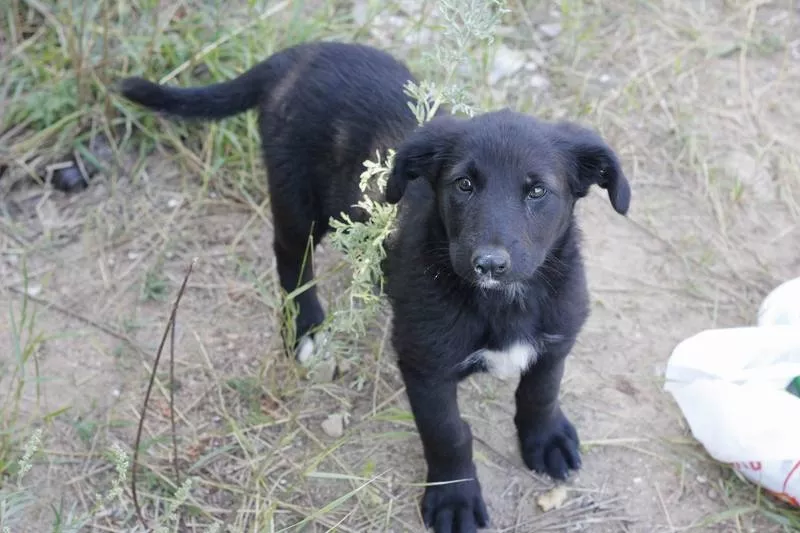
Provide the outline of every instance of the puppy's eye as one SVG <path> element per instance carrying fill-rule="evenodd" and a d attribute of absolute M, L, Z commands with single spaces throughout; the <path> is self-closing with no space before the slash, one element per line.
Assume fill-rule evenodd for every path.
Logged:
<path fill-rule="evenodd" d="M 456 180 L 456 185 L 461 192 L 467 193 L 472 192 L 474 188 L 472 183 L 470 179 L 465 177 L 461 177 Z"/>
<path fill-rule="evenodd" d="M 532 199 L 538 199 L 543 197 L 548 191 L 542 186 L 537 185 L 531 188 L 528 193 L 528 197 Z"/>

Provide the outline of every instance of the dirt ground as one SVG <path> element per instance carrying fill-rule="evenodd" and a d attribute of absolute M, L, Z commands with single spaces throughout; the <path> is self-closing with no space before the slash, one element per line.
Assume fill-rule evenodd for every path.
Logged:
<path fill-rule="evenodd" d="M 513 422 L 513 386 L 479 375 L 461 386 L 461 409 L 473 429 L 478 471 L 492 520 L 490 532 L 566 531 L 651 533 L 689 531 L 766 533 L 793 530 L 774 504 L 704 455 L 663 386 L 664 365 L 677 342 L 707 328 L 753 324 L 760 300 L 777 284 L 800 273 L 800 10 L 791 2 L 748 1 L 599 2 L 570 0 L 558 4 L 514 2 L 487 61 L 484 81 L 471 88 L 486 109 L 507 105 L 542 116 L 574 119 L 597 128 L 617 150 L 634 190 L 630 217 L 616 215 L 601 192 L 595 191 L 579 207 L 592 300 L 592 314 L 568 363 L 562 399 L 584 442 L 584 466 L 567 484 L 567 500 L 560 508 L 543 513 L 536 500 L 555 485 L 525 469 L 518 454 Z M 182 152 L 160 147 L 142 159 L 135 152 L 121 155 L 131 168 L 117 176 L 98 174 L 84 193 L 66 194 L 32 185 L 0 190 L 0 309 L 19 324 L 27 266 L 29 304 L 38 311 L 27 339 L 44 335 L 34 348 L 38 369 L 29 364 L 21 418 L 44 428 L 43 447 L 30 474 L 37 498 L 13 531 L 54 531 L 54 516 L 80 516 L 109 485 L 115 468 L 105 450 L 116 441 L 130 454 L 153 360 L 176 293 L 190 260 L 198 259 L 178 314 L 175 343 L 175 411 L 182 477 L 196 476 L 180 531 L 203 531 L 212 520 L 229 520 L 234 531 L 423 531 L 417 509 L 425 465 L 383 323 L 364 343 L 363 359 L 333 381 L 312 381 L 282 355 L 268 198 L 226 194 L 210 186 Z M 170 459 L 168 359 L 164 353 L 144 429 L 138 493 L 151 520 L 176 489 Z M 401 58 L 418 54 L 419 37 L 397 40 L 393 32 L 411 19 L 407 12 L 386 10 L 357 39 L 391 49 Z M 231 178 L 224 164 L 214 166 L 211 125 L 195 125 L 189 147 L 213 179 Z M 84 531 L 137 531 L 131 503 L 101 511 Z M 17 325 L 0 319 L 0 354 L 12 368 Z M 316 257 L 323 277 L 339 262 L 338 254 L 323 246 Z M 348 420 L 341 437 L 327 435 L 322 423 L 334 413 Z M 322 280 L 323 293 L 339 289 L 347 276 L 341 272 Z M 17 378 L 5 372 L 4 388 Z"/>

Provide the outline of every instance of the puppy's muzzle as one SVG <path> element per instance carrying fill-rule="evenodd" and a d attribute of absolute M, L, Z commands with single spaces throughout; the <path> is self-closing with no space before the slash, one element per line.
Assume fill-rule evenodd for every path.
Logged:
<path fill-rule="evenodd" d="M 491 280 L 502 281 L 505 276 L 511 269 L 511 259 L 510 255 L 505 249 L 498 247 L 479 247 L 473 254 L 471 259 L 474 272 L 479 282 Z"/>

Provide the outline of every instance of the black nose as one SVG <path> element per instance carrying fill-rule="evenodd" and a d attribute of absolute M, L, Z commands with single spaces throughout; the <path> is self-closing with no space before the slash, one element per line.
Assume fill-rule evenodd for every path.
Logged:
<path fill-rule="evenodd" d="M 509 270 L 510 266 L 510 257 L 508 253 L 505 249 L 496 247 L 485 247 L 477 249 L 472 257 L 472 264 L 475 271 L 479 276 L 485 276 L 490 275 L 495 278 L 499 278 Z"/>

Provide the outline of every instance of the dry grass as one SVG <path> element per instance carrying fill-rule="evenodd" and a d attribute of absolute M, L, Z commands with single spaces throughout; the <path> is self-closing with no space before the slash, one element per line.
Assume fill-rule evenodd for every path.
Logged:
<path fill-rule="evenodd" d="M 180 475 L 195 480 L 182 505 L 180 531 L 206 531 L 211 524 L 227 524 L 231 531 L 420 531 L 417 503 L 425 473 L 421 450 L 387 340 L 385 316 L 360 343 L 361 359 L 334 382 L 316 382 L 284 357 L 278 332 L 284 311 L 273 272 L 271 226 L 254 116 L 247 114 L 215 124 L 169 122 L 121 102 L 107 90 L 110 82 L 133 73 L 186 84 L 230 77 L 268 54 L 293 43 L 317 38 L 357 40 L 389 48 L 426 74 L 420 61 L 435 20 L 429 16 L 433 3 L 333 2 L 90 1 L 10 0 L 0 7 L 0 195 L 0 303 L 8 320 L 0 322 L 0 411 L 1 524 L 17 531 L 74 531 L 116 478 L 112 442 L 131 455 L 141 403 L 171 304 L 191 257 L 199 257 L 176 319 L 174 413 L 166 365 L 158 369 L 144 427 L 137 478 L 139 498 L 150 523 L 164 519 L 177 490 L 172 465 L 171 415 L 176 418 Z M 476 51 L 468 85 L 485 109 L 507 104 L 546 117 L 571 117 L 595 126 L 616 146 L 635 187 L 631 218 L 616 218 L 599 192 L 582 206 L 594 313 L 568 370 L 564 402 L 585 438 L 586 463 L 563 508 L 543 514 L 533 502 L 552 485 L 522 469 L 513 440 L 508 388 L 479 377 L 463 385 L 462 404 L 477 437 L 476 453 L 495 531 L 799 531 L 800 514 L 775 503 L 706 458 L 663 393 L 658 372 L 676 341 L 707 327 L 753 323 L 756 306 L 770 288 L 800 271 L 800 155 L 800 36 L 795 5 L 789 2 L 598 2 L 574 0 L 545 4 L 512 0 L 497 44 L 524 51 L 536 66 L 519 70 L 490 87 L 483 81 L 494 67 L 498 47 Z M 103 506 L 81 530 L 140 531 L 127 491 L 118 504 Z M 88 191 L 67 196 L 32 179 L 51 176 L 73 158 L 91 178 Z M 322 290 L 332 300 L 346 280 L 339 256 L 323 248 L 317 255 Z M 16 472 L 32 429 L 42 428 L 42 444 L 21 487 L 37 486 L 35 493 L 17 492 Z M 349 421 L 341 437 L 328 437 L 319 426 L 328 416 L 339 412 Z M 557 39 L 539 29 L 542 22 L 561 24 Z"/>

